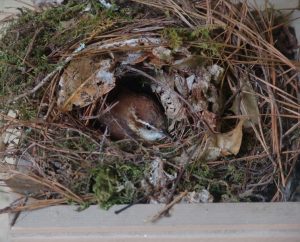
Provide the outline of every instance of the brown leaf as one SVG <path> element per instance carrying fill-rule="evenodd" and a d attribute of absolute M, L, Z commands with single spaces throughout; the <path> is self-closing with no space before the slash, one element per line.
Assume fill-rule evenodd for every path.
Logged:
<path fill-rule="evenodd" d="M 151 57 L 153 58 L 150 58 L 149 64 L 150 64 L 155 67 L 158 68 L 163 68 L 161 67 L 167 64 L 163 61 L 155 57 Z"/>
<path fill-rule="evenodd" d="M 249 81 L 245 81 L 243 82 L 242 83 L 242 92 L 241 107 L 241 111 L 243 115 L 249 115 L 250 118 L 249 118 L 253 123 L 254 124 L 258 124 L 260 115 L 258 105 L 257 99 L 254 91 Z M 247 127 L 251 127 L 251 125 L 249 121 L 246 121 L 245 124 Z"/>
<path fill-rule="evenodd" d="M 212 134 L 207 137 L 206 146 L 200 157 L 202 159 L 206 161 L 213 160 L 217 159 L 220 156 L 237 155 L 240 149 L 243 134 L 242 132 L 242 128 L 245 120 L 243 118 L 234 129 L 226 133 Z"/>
<path fill-rule="evenodd" d="M 247 116 L 249 116 L 249 119 L 245 121 L 244 127 L 249 128 L 247 127 L 251 127 L 251 122 L 254 124 L 258 124 L 260 121 L 260 116 L 257 99 L 255 95 L 255 92 L 252 87 L 249 81 L 241 80 L 242 87 L 241 90 L 242 90 L 241 94 L 236 96 L 233 103 L 232 107 L 230 109 L 237 115 L 241 114 Z"/>
<path fill-rule="evenodd" d="M 106 59 L 99 61 L 87 57 L 81 59 L 72 61 L 69 65 L 65 70 L 61 77 L 59 84 L 61 88 L 58 99 L 58 105 L 62 112 L 72 111 L 73 106 L 83 107 L 88 105 L 94 102 L 95 100 L 111 91 L 115 86 L 115 79 L 113 71 L 111 71 L 113 64 L 110 59 Z"/>
<path fill-rule="evenodd" d="M 230 155 L 232 154 L 237 155 L 240 149 L 241 144 L 243 135 L 242 128 L 245 120 L 243 119 L 241 120 L 240 120 L 237 126 L 232 130 L 226 133 L 218 134 L 216 134 L 216 144 L 221 150 L 221 154 L 224 156 Z"/>

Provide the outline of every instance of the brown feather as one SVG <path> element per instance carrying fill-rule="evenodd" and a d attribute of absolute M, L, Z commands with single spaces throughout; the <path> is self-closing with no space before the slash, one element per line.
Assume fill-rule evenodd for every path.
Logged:
<path fill-rule="evenodd" d="M 165 126 L 164 120 L 164 116 L 159 106 L 151 97 L 144 95 L 132 92 L 128 90 L 123 90 L 122 92 L 114 101 L 118 103 L 105 115 L 100 119 L 100 122 L 107 126 L 111 137 L 118 140 L 131 137 L 134 138 L 138 138 L 136 132 L 129 127 L 128 124 L 130 121 L 136 128 L 140 128 L 141 124 L 140 122 L 136 122 L 136 117 L 139 119 L 144 121 L 161 130 L 164 130 Z"/>

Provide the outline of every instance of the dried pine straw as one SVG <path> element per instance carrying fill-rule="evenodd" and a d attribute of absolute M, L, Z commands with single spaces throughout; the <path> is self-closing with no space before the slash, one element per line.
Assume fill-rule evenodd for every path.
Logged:
<path fill-rule="evenodd" d="M 200 193 L 205 189 L 213 198 L 213 202 L 244 201 L 284 201 L 289 199 L 285 189 L 299 155 L 300 149 L 299 135 L 300 135 L 299 63 L 289 58 L 296 44 L 287 26 L 288 22 L 274 10 L 261 11 L 245 2 L 236 5 L 225 0 L 213 1 L 133 0 L 122 3 L 117 10 L 105 10 L 100 7 L 90 10 L 93 17 L 81 13 L 88 1 L 66 6 L 69 11 L 62 20 L 67 27 L 56 28 L 59 23 L 50 26 L 49 36 L 45 38 L 46 22 L 36 22 L 33 16 L 42 14 L 29 12 L 35 25 L 23 20 L 17 25 L 13 25 L 2 39 L 1 52 L 8 54 L 1 59 L 2 91 L 4 95 L 1 99 L 2 109 L 19 107 L 19 118 L 13 118 L 1 113 L 2 130 L 22 129 L 20 144 L 1 149 L 1 156 L 14 157 L 19 163 L 18 168 L 1 163 L 1 171 L 11 178 L 5 181 L 14 191 L 37 199 L 27 204 L 17 203 L 2 211 L 15 212 L 74 202 L 84 207 L 96 203 L 106 208 L 116 204 L 157 201 L 172 204 L 173 198 L 184 191 Z M 190 66 L 217 64 L 225 70 L 222 80 L 209 90 L 211 98 L 221 97 L 221 102 L 211 101 L 206 109 L 199 112 L 193 109 L 193 99 L 203 98 L 203 93 L 193 93 L 192 99 L 187 99 L 172 83 L 172 73 L 180 72 L 174 63 L 166 63 L 151 70 L 141 67 L 149 58 L 124 68 L 116 67 L 116 72 L 142 76 L 147 83 L 172 87 L 172 92 L 182 105 L 184 116 L 169 121 L 169 126 L 174 126 L 170 133 L 173 138 L 154 144 L 143 145 L 134 140 L 111 141 L 106 131 L 96 128 L 94 118 L 106 108 L 106 94 L 89 105 L 63 113 L 57 105 L 59 80 L 64 70 L 72 60 L 78 61 L 83 58 L 108 57 L 120 58 L 130 52 L 142 51 L 148 53 L 158 46 L 170 49 L 178 59 L 188 51 L 197 58 L 188 63 L 185 72 L 189 74 Z M 210 145 L 209 137 L 216 137 L 231 130 L 235 130 L 228 134 L 242 138 L 242 144 L 236 155 L 221 152 L 218 157 L 207 159 L 207 149 Z M 19 38 L 28 38 L 21 29 L 36 28 L 20 56 L 13 56 L 13 44 L 5 49 L 14 33 L 18 32 Z M 161 42 L 132 46 L 115 44 L 146 37 L 161 40 Z M 46 39 L 41 50 L 45 61 L 43 68 L 36 61 L 35 45 L 39 44 L 41 35 Z M 288 34 L 289 45 L 283 45 L 279 38 L 282 33 Z M 166 84 L 153 75 L 163 70 Z M 158 181 L 152 182 L 155 163 L 158 167 Z M 52 11 L 58 15 L 62 5 L 53 10 L 45 10 L 44 17 Z M 79 52 L 74 51 L 83 43 L 87 46 Z M 239 134 L 235 127 L 243 127 Z M 81 26 L 85 29 L 72 32 Z M 209 106 L 219 105 L 217 109 Z M 131 20 L 128 15 L 134 16 Z"/>

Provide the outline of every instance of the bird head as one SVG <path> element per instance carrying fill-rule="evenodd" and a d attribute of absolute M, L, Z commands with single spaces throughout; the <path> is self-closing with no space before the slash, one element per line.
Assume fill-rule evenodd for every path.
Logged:
<path fill-rule="evenodd" d="M 129 107 L 128 126 L 135 135 L 147 141 L 156 141 L 164 138 L 168 136 L 166 130 L 165 121 L 164 116 L 159 107 L 152 99 L 144 98 L 139 100 L 139 103 L 134 103 Z"/>

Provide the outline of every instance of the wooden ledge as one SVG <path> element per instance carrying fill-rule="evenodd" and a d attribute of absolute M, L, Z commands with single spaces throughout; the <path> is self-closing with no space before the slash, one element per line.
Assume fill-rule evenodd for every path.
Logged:
<path fill-rule="evenodd" d="M 291 241 L 300 242 L 300 203 L 221 203 L 219 204 L 195 204 L 191 205 L 181 204 L 176 205 L 171 211 L 171 216 L 163 218 L 155 223 L 148 222 L 163 205 L 136 205 L 118 215 L 113 214 L 115 210 L 119 209 L 124 206 L 115 206 L 108 211 L 101 210 L 95 205 L 82 212 L 75 212 L 76 207 L 66 206 L 52 207 L 35 211 L 22 213 L 11 231 L 12 242 L 35 242 L 39 241 L 50 242 L 91 242 L 112 241 L 116 242 L 139 241 L 186 241 L 209 241 L 213 242 L 240 241 L 270 241 L 274 242 L 281 241 L 287 242 Z"/>

